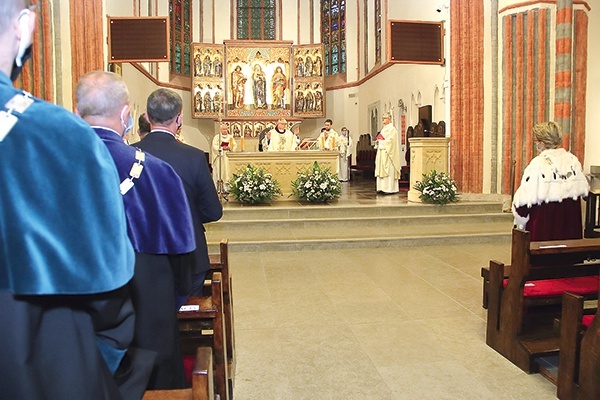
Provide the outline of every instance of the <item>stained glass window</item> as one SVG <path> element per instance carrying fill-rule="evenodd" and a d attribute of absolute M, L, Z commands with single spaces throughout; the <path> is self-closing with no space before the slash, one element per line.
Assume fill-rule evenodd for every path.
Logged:
<path fill-rule="evenodd" d="M 332 75 L 346 72 L 346 26 L 345 22 L 346 12 L 346 0 L 321 0 L 321 39 L 325 48 L 325 71 L 326 75 Z"/>
<path fill-rule="evenodd" d="M 244 40 L 275 40 L 275 0 L 237 0 L 237 39 Z"/>
<path fill-rule="evenodd" d="M 169 14 L 171 30 L 170 40 L 171 42 L 171 58 L 170 69 L 172 73 L 179 75 L 191 76 L 191 54 L 192 32 L 192 0 L 169 0 Z"/>
<path fill-rule="evenodd" d="M 380 64 L 381 60 L 381 51 L 382 29 L 381 22 L 382 24 L 381 5 L 381 0 L 375 0 L 375 31 L 376 35 L 375 40 L 375 62 Z"/>

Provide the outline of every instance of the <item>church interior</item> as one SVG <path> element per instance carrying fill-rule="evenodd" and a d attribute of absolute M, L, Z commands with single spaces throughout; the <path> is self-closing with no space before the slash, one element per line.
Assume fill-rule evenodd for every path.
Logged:
<path fill-rule="evenodd" d="M 600 105 L 600 53 L 593 50 L 600 42 L 600 4 L 592 0 L 108 0 L 79 1 L 37 0 L 38 27 L 33 56 L 16 85 L 44 99 L 73 111 L 75 85 L 81 76 L 91 70 L 109 70 L 121 75 L 129 90 L 134 121 L 146 111 L 146 98 L 157 88 L 170 88 L 180 95 L 184 103 L 180 140 L 211 155 L 211 142 L 224 122 L 238 142 L 236 153 L 242 164 L 258 150 L 260 131 L 282 118 L 300 126 L 300 140 L 316 139 L 327 117 L 338 132 L 346 126 L 353 141 L 350 182 L 343 182 L 340 199 L 321 206 L 283 199 L 256 207 L 223 198 L 223 219 L 205 225 L 209 253 L 216 254 L 223 239 L 228 240 L 235 339 L 235 368 L 231 371 L 227 398 L 245 399 L 557 399 L 557 381 L 529 370 L 487 343 L 489 310 L 482 306 L 482 269 L 493 260 L 510 265 L 513 217 L 508 208 L 526 164 L 536 155 L 531 130 L 537 122 L 556 121 L 564 135 L 563 146 L 577 157 L 587 175 L 600 163 L 600 139 L 592 119 Z M 456 180 L 461 200 L 445 206 L 424 204 L 410 194 L 411 185 L 430 167 L 409 166 L 412 144 L 424 138 L 421 109 L 426 105 L 444 147 L 443 157 L 435 165 Z M 400 137 L 401 160 L 408 174 L 405 190 L 393 195 L 377 195 L 372 171 L 360 163 L 359 142 L 374 137 L 382 128 L 381 116 L 389 112 Z M 141 19 L 168 21 L 165 38 L 139 27 L 127 51 L 146 54 L 149 42 L 166 44 L 165 60 L 112 55 L 124 35 L 112 30 L 113 22 Z M 140 140 L 132 131 L 129 142 Z M 266 79 L 268 86 L 255 86 Z"/>

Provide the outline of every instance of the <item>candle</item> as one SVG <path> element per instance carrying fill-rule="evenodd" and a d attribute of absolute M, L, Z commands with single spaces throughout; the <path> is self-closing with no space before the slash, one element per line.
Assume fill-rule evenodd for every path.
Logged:
<path fill-rule="evenodd" d="M 243 153 L 245 146 L 245 137 L 243 136 L 241 136 L 241 150 Z"/>

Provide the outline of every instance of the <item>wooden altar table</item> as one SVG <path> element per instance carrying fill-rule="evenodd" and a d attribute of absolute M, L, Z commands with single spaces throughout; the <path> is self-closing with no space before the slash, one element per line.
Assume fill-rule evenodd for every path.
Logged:
<path fill-rule="evenodd" d="M 231 174 L 238 174 L 249 164 L 258 167 L 262 167 L 268 172 L 279 182 L 283 195 L 277 198 L 278 201 L 292 201 L 297 199 L 294 197 L 287 197 L 292 193 L 291 186 L 291 182 L 295 180 L 299 171 L 309 168 L 317 161 L 322 168 L 330 168 L 332 172 L 337 173 L 339 164 L 339 152 L 333 151 L 301 150 L 303 151 L 281 152 L 231 152 L 227 154 L 229 161 L 229 166 Z"/>

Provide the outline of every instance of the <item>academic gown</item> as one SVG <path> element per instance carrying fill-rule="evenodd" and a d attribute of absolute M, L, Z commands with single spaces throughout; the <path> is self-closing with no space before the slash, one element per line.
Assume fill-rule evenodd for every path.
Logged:
<path fill-rule="evenodd" d="M 9 399 L 121 399 L 113 374 L 124 360 L 128 359 L 126 351 L 133 337 L 133 311 L 126 287 L 133 274 L 134 253 L 127 235 L 124 210 L 118 189 L 119 182 L 114 164 L 106 148 L 87 124 L 65 109 L 34 98 L 32 104 L 22 112 L 12 111 L 19 119 L 0 143 L 0 294 L 0 396 Z M 0 72 L 0 106 L 5 111 L 7 102 L 22 91 L 15 89 L 7 76 Z"/>
<path fill-rule="evenodd" d="M 183 285 L 189 290 L 191 280 L 192 258 L 189 254 L 196 248 L 191 215 L 181 181 L 170 165 L 159 159 L 125 144 L 117 132 L 99 127 L 93 128 L 106 145 L 114 160 L 121 182 L 131 178 L 130 172 L 134 164 L 140 162 L 143 168 L 139 178 L 133 178 L 134 185 L 122 196 L 127 220 L 128 234 L 136 252 L 136 259 L 134 277 L 130 283 L 131 293 L 136 314 L 136 327 L 133 346 L 158 353 L 148 385 L 148 389 L 172 389 L 185 387 L 185 374 L 180 348 L 176 312 L 176 301 L 175 292 L 176 284 Z M 142 153 L 143 162 L 135 158 Z"/>
<path fill-rule="evenodd" d="M 582 224 L 581 197 L 586 197 L 589 192 L 589 184 L 584 174 L 580 163 L 576 156 L 562 148 L 545 150 L 535 157 L 525 169 L 520 185 L 514 195 L 512 209 L 515 220 L 515 225 L 530 232 L 532 241 L 562 240 L 582 238 L 583 232 Z"/>
<path fill-rule="evenodd" d="M 200 274 L 201 278 L 196 282 L 201 286 L 203 282 L 203 276 L 210 267 L 204 225 L 202 224 L 219 220 L 222 216 L 223 210 L 211 176 L 205 154 L 202 150 L 177 141 L 171 133 L 163 131 L 152 131 L 141 141 L 136 144 L 140 149 L 161 159 L 170 165 L 181 179 L 188 201 L 192 216 L 196 243 L 196 248 L 194 252 L 194 261 L 193 274 Z"/>

